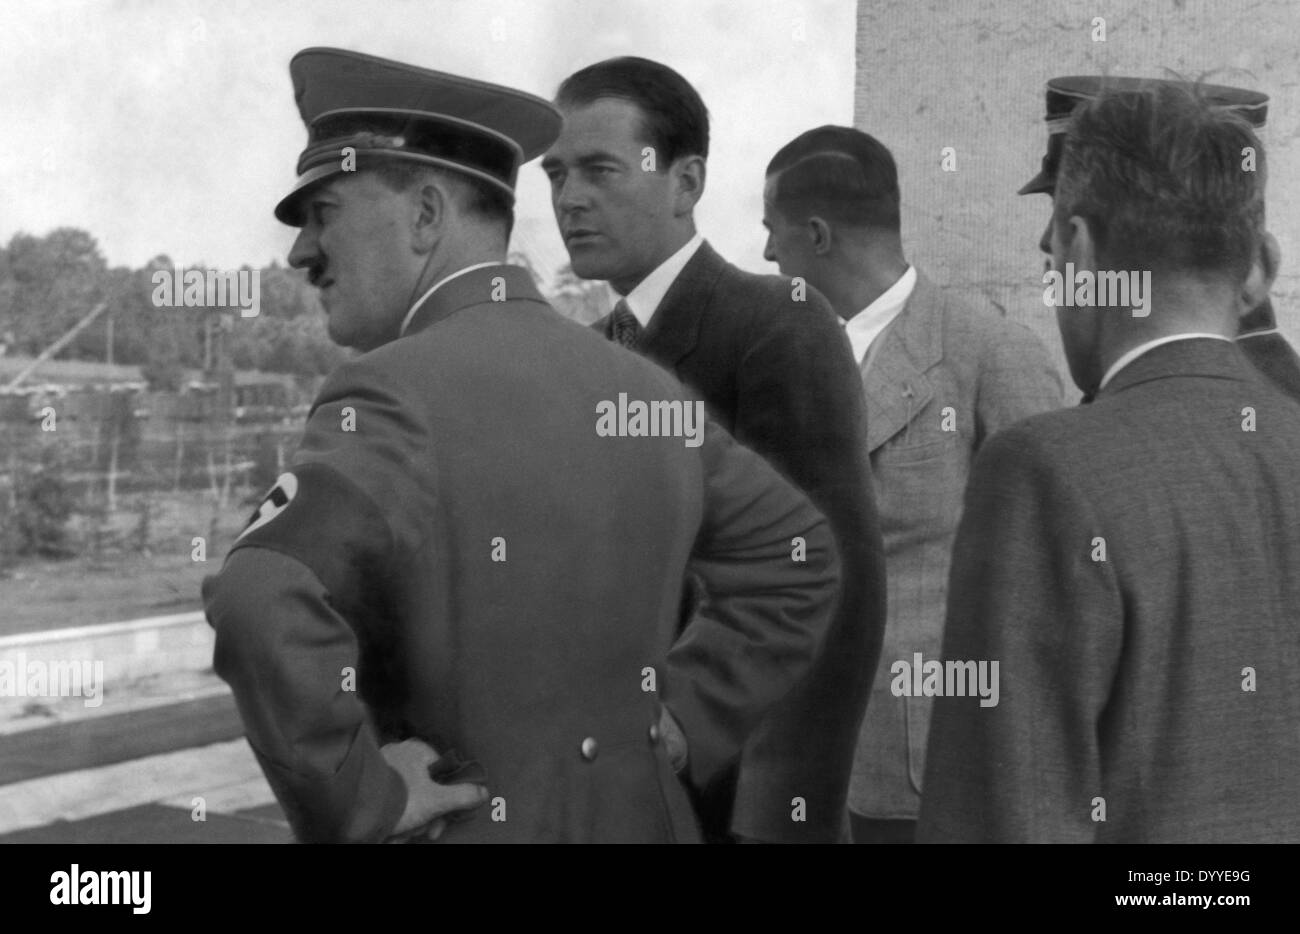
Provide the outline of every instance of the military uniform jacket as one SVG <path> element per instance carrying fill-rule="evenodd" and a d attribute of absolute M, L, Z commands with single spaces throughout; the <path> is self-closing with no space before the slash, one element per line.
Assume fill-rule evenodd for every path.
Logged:
<path fill-rule="evenodd" d="M 300 449 L 216 576 L 204 583 L 207 615 L 216 632 L 215 668 L 232 686 L 251 744 L 299 839 L 307 841 L 378 841 L 388 836 L 406 804 L 405 785 L 381 757 L 381 743 L 415 737 L 483 766 L 492 803 L 446 831 L 443 841 L 690 841 L 699 836 L 688 801 L 651 729 L 661 699 L 679 721 L 689 742 L 691 779 L 705 782 L 738 755 L 746 733 L 810 666 L 834 604 L 838 572 L 833 541 L 822 517 L 785 481 L 713 425 L 698 447 L 679 437 L 602 436 L 597 430 L 599 407 L 625 393 L 633 400 L 685 400 L 680 384 L 654 366 L 554 313 L 518 267 L 496 266 L 465 273 L 436 290 L 419 308 L 406 335 L 339 367 L 314 404 Z M 715 597 L 709 611 L 677 638 L 683 574 L 692 555 Z M 807 537 L 807 560 L 791 561 L 790 537 Z"/>
<path fill-rule="evenodd" d="M 954 553 L 943 659 L 1000 663 L 998 703 L 983 707 L 979 697 L 940 697 L 935 701 L 918 835 L 923 842 L 1300 842 L 1300 490 L 1300 407 L 1254 372 L 1230 342 L 1190 338 L 1155 347 L 1120 370 L 1090 405 L 1034 416 L 994 436 L 976 459 Z"/>
<path fill-rule="evenodd" d="M 883 647 L 856 752 L 849 799 L 851 811 L 874 819 L 915 819 L 918 815 L 932 697 L 894 696 L 891 666 L 901 660 L 913 665 L 917 652 L 926 659 L 939 658 L 951 555 L 970 465 L 979 448 L 993 433 L 1025 417 L 1062 406 L 1061 381 L 1045 347 L 1028 329 L 938 288 L 920 273 L 903 310 L 881 337 L 862 378 L 868 410 L 868 446 L 884 540 L 888 582 L 888 618 Z"/>
<path fill-rule="evenodd" d="M 707 791 L 701 802 L 706 831 L 715 839 L 730 829 L 737 834 L 774 842 L 833 842 L 847 838 L 846 796 L 854 746 L 876 666 L 885 619 L 884 561 L 865 445 L 866 421 L 861 385 L 848 342 L 826 300 L 812 288 L 797 297 L 791 280 L 747 273 L 729 265 L 705 242 L 674 280 L 636 348 L 678 376 L 741 443 L 755 450 L 807 495 L 831 522 L 844 565 L 843 593 L 823 655 L 801 685 L 772 712 L 746 746 L 738 775 Z"/>

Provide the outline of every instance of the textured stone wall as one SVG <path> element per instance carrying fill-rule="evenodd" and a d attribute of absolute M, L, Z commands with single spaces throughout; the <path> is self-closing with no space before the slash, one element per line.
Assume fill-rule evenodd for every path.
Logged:
<path fill-rule="evenodd" d="M 1260 90 L 1270 95 L 1269 123 L 1263 138 L 1269 159 L 1268 223 L 1281 244 L 1283 263 L 1273 297 L 1285 334 L 1300 345 L 1300 0 L 1155 0 L 1096 3 L 1060 0 L 858 0 L 855 124 L 889 146 L 899 165 L 903 207 L 903 235 L 909 258 L 944 286 L 978 290 L 1014 319 L 1028 324 L 1045 339 L 1064 369 L 1053 314 L 1042 302 L 1042 256 L 1036 247 L 1051 203 L 1046 195 L 1016 196 L 1017 189 L 1037 172 L 1046 141 L 1043 119 L 1045 81 L 1052 77 L 1079 74 L 1206 77 L 1209 81 Z M 956 149 L 956 172 L 942 172 L 942 149 Z M 1093 17 L 1105 18 L 1106 42 L 1093 41 Z"/>

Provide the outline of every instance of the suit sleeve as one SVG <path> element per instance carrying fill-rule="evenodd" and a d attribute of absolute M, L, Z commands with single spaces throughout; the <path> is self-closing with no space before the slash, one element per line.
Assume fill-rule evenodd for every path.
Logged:
<path fill-rule="evenodd" d="M 392 587 L 423 538 L 434 498 L 426 441 L 410 407 L 373 367 L 348 363 L 329 380 L 315 406 L 291 470 L 281 476 L 235 544 L 221 572 L 203 583 L 207 618 L 216 631 L 214 670 L 231 685 L 250 743 L 298 838 L 305 842 L 374 842 L 387 836 L 405 808 L 406 792 L 399 775 L 387 766 L 357 690 L 357 678 L 364 678 L 359 647 L 368 620 L 383 618 Z"/>
<path fill-rule="evenodd" d="M 844 567 L 840 603 L 822 654 L 802 683 L 764 720 L 745 749 L 738 781 L 732 830 L 741 835 L 773 842 L 834 842 L 841 839 L 846 822 L 846 800 L 854 750 L 881 649 L 885 624 L 885 563 L 866 444 L 866 418 L 861 379 L 847 340 L 825 300 L 814 291 L 805 307 L 793 304 L 749 348 L 740 366 L 736 439 L 754 448 L 795 483 L 829 519 Z M 802 799 L 806 809 L 801 821 L 792 821 L 792 800 Z"/>
<path fill-rule="evenodd" d="M 808 671 L 828 629 L 837 594 L 840 567 L 834 541 L 825 520 L 808 501 L 755 454 L 735 443 L 724 430 L 709 421 L 702 452 L 704 463 L 704 519 L 691 567 L 703 580 L 709 596 L 667 655 L 663 700 L 688 736 L 690 779 L 702 786 L 735 758 L 756 721 Z"/>
<path fill-rule="evenodd" d="M 997 431 L 1032 415 L 1063 407 L 1063 390 L 1060 375 L 1047 350 L 1034 334 L 1021 325 L 1013 325 L 986 343 L 986 352 L 979 371 L 976 398 L 976 447 Z"/>
<path fill-rule="evenodd" d="M 976 458 L 955 543 L 942 660 L 996 664 L 995 695 L 935 698 L 918 830 L 921 842 L 1090 842 L 1096 839 L 1095 799 L 1104 797 L 1098 733 L 1117 667 L 1123 632 L 1123 606 L 1111 564 L 1097 557 L 1096 540 L 1107 536 L 1094 511 L 1053 462 L 1050 443 L 1036 441 L 1032 422 L 996 435 Z"/>

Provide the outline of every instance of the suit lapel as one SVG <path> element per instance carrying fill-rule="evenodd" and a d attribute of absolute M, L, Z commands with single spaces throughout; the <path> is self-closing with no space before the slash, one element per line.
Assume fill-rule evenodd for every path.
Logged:
<path fill-rule="evenodd" d="M 924 373 L 942 359 L 942 296 L 918 270 L 917 282 L 903 309 L 881 339 L 884 343 L 862 376 L 868 415 L 867 443 L 870 454 L 900 431 L 919 414 L 933 396 L 933 388 Z"/>
<path fill-rule="evenodd" d="M 637 345 L 637 350 L 668 368 L 675 370 L 679 362 L 693 350 L 698 340 L 701 323 L 717 283 L 728 265 L 705 241 L 697 250 L 668 289 Z"/>

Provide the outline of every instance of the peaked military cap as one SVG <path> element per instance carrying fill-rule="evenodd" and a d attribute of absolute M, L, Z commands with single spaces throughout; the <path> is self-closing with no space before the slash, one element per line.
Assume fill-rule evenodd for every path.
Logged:
<path fill-rule="evenodd" d="M 1174 80 L 1126 77 L 1074 76 L 1050 79 L 1047 83 L 1046 100 L 1046 120 L 1049 137 L 1047 154 L 1043 158 L 1040 172 L 1019 190 L 1019 194 L 1052 193 L 1055 188 L 1056 175 L 1071 115 L 1077 106 L 1106 92 L 1131 93 L 1162 85 L 1190 86 L 1190 82 Z M 1227 86 L 1199 84 L 1198 89 L 1211 105 L 1231 110 L 1245 118 L 1257 132 L 1265 127 L 1269 99 L 1266 94 Z"/>
<path fill-rule="evenodd" d="M 521 91 L 351 51 L 311 47 L 296 54 L 289 65 L 298 110 L 308 130 L 308 144 L 297 162 L 298 182 L 274 209 L 277 218 L 288 225 L 301 226 L 300 198 L 311 188 L 345 171 L 345 147 L 355 151 L 355 169 L 365 168 L 376 159 L 405 160 L 445 168 L 479 179 L 504 191 L 512 201 L 519 166 L 543 153 L 557 139 L 562 121 L 558 110 L 549 101 Z"/>

